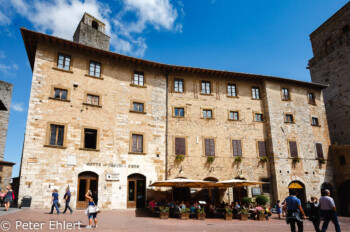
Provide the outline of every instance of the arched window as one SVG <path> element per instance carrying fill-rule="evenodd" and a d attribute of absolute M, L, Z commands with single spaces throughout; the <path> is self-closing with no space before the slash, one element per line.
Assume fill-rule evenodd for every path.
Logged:
<path fill-rule="evenodd" d="M 97 23 L 94 19 L 92 22 L 92 27 L 96 29 L 98 29 L 98 21 Z"/>
<path fill-rule="evenodd" d="M 345 165 L 346 163 L 346 161 L 345 156 L 341 155 L 340 157 L 339 155 L 339 164 L 341 165 Z"/>
<path fill-rule="evenodd" d="M 344 34 L 348 33 L 350 29 L 349 26 L 350 25 L 345 25 L 342 29 L 342 33 Z"/>

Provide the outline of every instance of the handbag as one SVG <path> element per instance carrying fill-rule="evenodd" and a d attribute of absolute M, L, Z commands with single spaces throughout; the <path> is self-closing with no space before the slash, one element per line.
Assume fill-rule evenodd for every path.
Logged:
<path fill-rule="evenodd" d="M 13 190 L 12 193 L 12 199 L 15 200 L 15 196 Z"/>
<path fill-rule="evenodd" d="M 95 204 L 93 199 L 92 199 L 94 204 L 95 212 L 96 213 L 101 213 L 101 209 Z"/>

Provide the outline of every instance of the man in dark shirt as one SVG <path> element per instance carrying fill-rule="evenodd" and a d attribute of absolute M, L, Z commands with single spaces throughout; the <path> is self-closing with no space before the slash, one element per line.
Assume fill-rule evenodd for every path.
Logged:
<path fill-rule="evenodd" d="M 310 213 L 309 220 L 312 221 L 316 232 L 320 232 L 320 224 L 321 220 L 320 207 L 318 201 L 319 200 L 315 197 L 311 197 L 311 208 Z"/>
<path fill-rule="evenodd" d="M 65 208 L 63 212 L 64 215 L 67 209 L 69 209 L 72 215 L 73 211 L 70 207 L 69 205 L 71 196 L 71 194 L 68 187 L 66 189 L 66 192 L 64 196 L 65 202 Z"/>
<path fill-rule="evenodd" d="M 301 206 L 301 203 L 300 199 L 297 198 L 297 194 L 296 190 L 292 189 L 290 191 L 290 196 L 285 199 L 286 204 L 285 205 L 287 209 L 287 223 L 290 223 L 291 230 L 292 232 L 296 232 L 295 222 L 296 223 L 297 223 L 298 228 L 298 232 L 303 232 L 303 222 L 300 216 L 300 214 L 302 214 L 304 219 L 306 218 L 305 214 Z"/>

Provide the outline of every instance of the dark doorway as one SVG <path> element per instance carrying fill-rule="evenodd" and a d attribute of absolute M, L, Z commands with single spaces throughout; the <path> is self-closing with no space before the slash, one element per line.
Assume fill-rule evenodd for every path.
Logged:
<path fill-rule="evenodd" d="M 145 203 L 146 195 L 145 197 L 146 191 L 146 178 L 144 175 L 138 174 L 133 174 L 128 176 L 128 189 L 127 204 L 127 208 L 145 208 Z"/>
<path fill-rule="evenodd" d="M 322 196 L 324 195 L 324 191 L 327 189 L 330 191 L 331 197 L 335 197 L 334 196 L 333 186 L 330 184 L 326 182 L 321 185 L 321 189 L 319 190 L 321 190 L 321 194 Z"/>
<path fill-rule="evenodd" d="M 203 194 L 203 196 L 206 202 L 210 202 L 214 204 L 219 203 L 220 203 L 220 196 L 219 189 L 217 188 L 207 188 L 202 190 Z M 205 181 L 209 181 L 216 182 L 220 181 L 216 178 L 212 177 L 208 177 L 203 180 Z"/>
<path fill-rule="evenodd" d="M 83 172 L 78 175 L 78 186 L 77 203 L 76 208 L 79 209 L 84 209 L 87 207 L 88 203 L 85 198 L 85 195 L 89 189 L 91 192 L 97 196 L 98 194 L 98 176 L 96 173 L 92 172 Z"/>
<path fill-rule="evenodd" d="M 93 20 L 92 23 L 92 27 L 96 29 L 98 29 L 98 22 L 97 22 Z"/>
<path fill-rule="evenodd" d="M 341 214 L 345 216 L 350 216 L 350 197 L 349 199 L 350 193 L 350 180 L 348 180 L 341 183 L 338 190 L 339 195 L 340 207 Z"/>
<path fill-rule="evenodd" d="M 297 192 L 297 196 L 301 201 L 302 204 L 306 203 L 306 196 L 305 187 L 303 183 L 299 181 L 292 181 L 289 185 L 289 194 L 290 194 L 292 189 L 296 191 Z"/>

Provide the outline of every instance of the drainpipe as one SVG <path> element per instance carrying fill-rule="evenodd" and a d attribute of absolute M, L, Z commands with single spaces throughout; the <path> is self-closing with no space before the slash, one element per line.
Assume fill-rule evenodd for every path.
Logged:
<path fill-rule="evenodd" d="M 166 121 L 165 138 L 165 172 L 165 180 L 169 179 L 168 178 L 168 117 L 168 104 L 169 86 L 169 80 L 168 75 L 169 77 L 170 70 L 168 70 L 165 75 L 166 79 Z"/>

